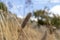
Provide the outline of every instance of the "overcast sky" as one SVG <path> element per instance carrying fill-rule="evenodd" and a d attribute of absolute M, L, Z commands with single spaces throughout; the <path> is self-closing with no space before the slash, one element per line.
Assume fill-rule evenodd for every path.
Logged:
<path fill-rule="evenodd" d="M 58 4 L 60 8 L 60 1 L 60 0 L 32 0 L 32 3 L 30 7 L 28 5 L 28 8 L 25 8 L 25 3 L 26 0 L 0 0 L 1 1 L 3 1 L 7 6 L 10 11 L 17 14 L 17 16 L 26 16 L 28 12 L 32 11 L 31 12 L 34 10 L 38 10 L 42 9 L 46 6 L 51 10 L 56 6 L 58 6 Z M 25 9 L 25 13 L 24 14 L 24 9 Z M 59 9 L 58 7 L 57 11 Z"/>

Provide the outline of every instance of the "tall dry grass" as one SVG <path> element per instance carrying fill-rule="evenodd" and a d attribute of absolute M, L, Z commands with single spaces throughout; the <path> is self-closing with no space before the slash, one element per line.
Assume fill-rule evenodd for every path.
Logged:
<path fill-rule="evenodd" d="M 33 38 L 33 33 L 35 32 L 30 29 L 26 28 L 25 32 L 24 29 L 21 29 L 21 25 L 18 20 L 18 18 L 14 15 L 10 13 L 2 12 L 4 11 L 0 10 L 0 40 L 30 40 L 31 38 L 32 36 Z M 29 32 L 29 33 L 28 34 L 28 32 Z M 30 33 L 31 33 L 31 34 L 30 35 Z M 36 34 L 35 33 L 35 35 L 36 35 Z"/>
<path fill-rule="evenodd" d="M 17 19 L 19 18 L 13 14 L 12 14 L 8 12 L 4 12 L 0 10 L 0 40 L 43 40 L 42 37 L 43 39 L 45 33 L 40 32 L 32 28 L 32 25 L 28 24 L 27 24 L 23 30 L 21 27 L 21 23 L 19 22 L 23 22 L 19 20 L 21 19 Z M 50 35 L 47 31 L 47 35 L 45 35 L 46 37 L 44 40 L 55 40 L 54 36 L 55 38 L 54 34 Z"/>
<path fill-rule="evenodd" d="M 14 16 L 10 15 L 8 14 L 10 13 L 6 13 L 2 11 L 0 11 L 0 26 L 1 32 L 0 30 L 1 34 L 0 33 L 1 37 L 0 40 L 17 40 L 18 36 L 17 33 L 18 35 L 17 28 L 18 30 L 18 25 L 16 20 L 15 20 Z M 11 18 L 11 16 L 12 16 L 12 17 Z"/>

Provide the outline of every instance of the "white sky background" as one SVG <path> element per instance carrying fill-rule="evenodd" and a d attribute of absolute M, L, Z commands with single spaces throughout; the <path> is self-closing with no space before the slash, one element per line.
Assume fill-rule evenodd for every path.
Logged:
<path fill-rule="evenodd" d="M 60 16 L 60 5 L 57 5 L 53 7 L 50 9 L 51 12 L 55 14 L 59 14 Z"/>
<path fill-rule="evenodd" d="M 60 0 L 50 0 L 51 3 L 59 3 L 60 1 Z"/>

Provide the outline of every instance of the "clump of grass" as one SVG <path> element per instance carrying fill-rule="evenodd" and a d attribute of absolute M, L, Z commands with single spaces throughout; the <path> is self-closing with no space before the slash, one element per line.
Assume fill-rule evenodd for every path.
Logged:
<path fill-rule="evenodd" d="M 4 17 L 4 12 L 2 11 L 3 12 L 0 11 L 1 12 L 0 15 L 0 33 L 1 37 L 0 35 L 0 40 L 36 40 L 40 38 L 40 37 L 37 36 L 37 33 L 40 35 L 40 33 L 35 31 L 36 30 L 34 30 L 31 28 L 27 26 L 23 29 L 22 30 L 21 25 L 18 20 L 17 17 L 12 14 L 8 13 L 10 14 L 7 13 Z"/>

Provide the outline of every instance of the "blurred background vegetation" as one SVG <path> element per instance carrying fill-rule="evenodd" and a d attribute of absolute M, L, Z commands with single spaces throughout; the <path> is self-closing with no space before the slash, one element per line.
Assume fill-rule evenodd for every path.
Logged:
<path fill-rule="evenodd" d="M 35 19 L 36 17 L 38 21 L 37 24 L 38 26 L 43 25 L 51 25 L 57 27 L 55 28 L 60 28 L 60 16 L 58 15 L 53 14 L 53 17 L 49 16 L 49 15 L 53 13 L 49 12 L 50 11 L 46 8 L 43 9 L 45 10 L 38 10 L 34 12 Z"/>
<path fill-rule="evenodd" d="M 7 11 L 7 6 L 2 2 L 0 2 L 0 9 L 4 11 Z"/>

